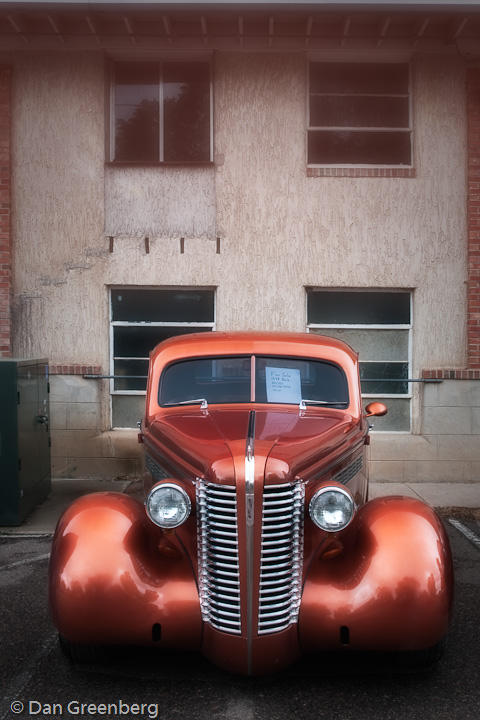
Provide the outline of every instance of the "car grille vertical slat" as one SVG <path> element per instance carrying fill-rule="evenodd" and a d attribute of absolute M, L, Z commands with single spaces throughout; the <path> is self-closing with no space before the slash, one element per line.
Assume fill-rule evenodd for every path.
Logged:
<path fill-rule="evenodd" d="M 198 541 L 198 556 L 200 599 L 202 619 L 217 629 L 232 634 L 241 634 L 241 628 L 239 570 L 236 490 L 235 486 L 216 485 L 200 479 L 197 483 Z"/>
<path fill-rule="evenodd" d="M 285 629 L 298 620 L 301 594 L 303 545 L 304 485 L 300 482 L 293 484 L 269 485 L 264 487 L 262 522 L 262 534 L 259 600 L 258 635 L 278 632 Z"/>

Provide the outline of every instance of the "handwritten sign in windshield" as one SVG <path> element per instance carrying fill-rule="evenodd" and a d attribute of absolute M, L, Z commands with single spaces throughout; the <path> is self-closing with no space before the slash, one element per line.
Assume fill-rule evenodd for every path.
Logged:
<path fill-rule="evenodd" d="M 266 380 L 267 402 L 272 403 L 284 403 L 299 404 L 301 400 L 301 387 L 300 370 L 295 368 L 279 368 L 267 366 L 265 369 L 266 373 Z"/>

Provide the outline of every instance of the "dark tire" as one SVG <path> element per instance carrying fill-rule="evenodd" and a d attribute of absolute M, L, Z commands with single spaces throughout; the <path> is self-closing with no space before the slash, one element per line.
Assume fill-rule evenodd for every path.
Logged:
<path fill-rule="evenodd" d="M 423 650 L 402 652 L 397 654 L 398 663 L 401 668 L 415 672 L 428 671 L 434 669 L 443 656 L 446 645 L 446 638 L 443 638 L 440 642 L 433 646 Z"/>
<path fill-rule="evenodd" d="M 92 663 L 104 660 L 107 655 L 106 650 L 103 646 L 89 645 L 85 645 L 71 642 L 59 634 L 59 644 L 62 651 L 66 657 L 73 662 L 78 663 Z"/>

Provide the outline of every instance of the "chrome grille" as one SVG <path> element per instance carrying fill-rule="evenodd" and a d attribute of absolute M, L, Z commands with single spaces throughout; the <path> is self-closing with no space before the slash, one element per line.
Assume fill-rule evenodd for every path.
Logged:
<path fill-rule="evenodd" d="M 236 634 L 241 634 L 240 597 L 238 548 L 236 487 L 209 483 L 198 479 L 197 486 L 198 538 L 198 555 L 200 598 L 202 619 L 214 627 L 225 632 Z"/>
<path fill-rule="evenodd" d="M 332 477 L 331 479 L 343 484 L 347 484 L 362 468 L 363 464 L 363 457 L 361 454 L 359 457 L 346 467 Z"/>
<path fill-rule="evenodd" d="M 265 486 L 263 498 L 259 610 L 258 623 L 258 635 L 281 631 L 297 621 L 300 603 L 302 575 L 303 541 L 304 489 L 302 483 Z"/>

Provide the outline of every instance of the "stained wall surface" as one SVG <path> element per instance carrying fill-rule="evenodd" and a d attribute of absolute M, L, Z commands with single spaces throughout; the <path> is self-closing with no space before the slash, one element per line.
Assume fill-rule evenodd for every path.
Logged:
<path fill-rule="evenodd" d="M 105 116 L 106 76 L 102 54 L 50 54 L 1 58 L 14 67 L 13 144 L 15 355 L 29 357 L 48 357 L 52 363 L 96 364 L 109 371 L 109 287 L 113 285 L 216 286 L 216 329 L 306 330 L 306 287 L 367 288 L 401 288 L 413 290 L 413 323 L 412 372 L 415 377 L 426 367 L 463 367 L 465 363 L 466 226 L 465 207 L 466 130 L 464 60 L 453 55 L 415 57 L 412 62 L 412 81 L 415 178 L 306 177 L 306 139 L 307 59 L 301 54 L 261 54 L 217 53 L 214 62 L 214 164 L 200 168 L 123 168 L 105 165 L 106 120 Z M 110 428 L 108 382 L 97 381 L 97 414 L 93 427 L 85 428 L 93 438 Z M 422 433 L 421 397 L 417 389 L 413 402 L 413 432 Z M 149 236 L 149 254 L 145 250 L 144 237 Z M 185 237 L 184 252 L 180 252 L 180 237 Z M 63 457 L 61 444 L 57 442 L 58 457 Z M 115 237 L 111 253 L 109 236 Z M 216 237 L 222 240 L 217 254 Z"/>

